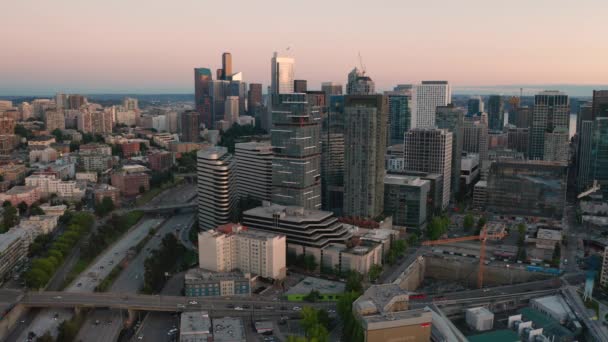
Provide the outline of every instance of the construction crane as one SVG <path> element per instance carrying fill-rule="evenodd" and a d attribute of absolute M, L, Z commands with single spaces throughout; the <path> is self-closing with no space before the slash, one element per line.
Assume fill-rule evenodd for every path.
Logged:
<path fill-rule="evenodd" d="M 580 199 L 589 195 L 601 189 L 601 187 L 598 183 L 597 180 L 594 180 L 591 188 L 581 193 L 577 196 L 577 199 Z"/>
<path fill-rule="evenodd" d="M 482 289 L 483 283 L 483 268 L 485 264 L 485 250 L 486 240 L 489 238 L 503 239 L 506 235 L 505 233 L 501 233 L 487 234 L 486 230 L 486 226 L 484 226 L 478 235 L 462 237 L 451 238 L 435 240 L 431 241 L 425 241 L 421 244 L 425 246 L 441 245 L 453 243 L 458 242 L 478 240 L 481 242 L 479 259 L 480 259 L 478 275 L 478 287 Z"/>
<path fill-rule="evenodd" d="M 366 70 L 365 65 L 363 63 L 362 57 L 360 52 L 359 51 L 358 56 L 362 75 L 365 76 Z"/>

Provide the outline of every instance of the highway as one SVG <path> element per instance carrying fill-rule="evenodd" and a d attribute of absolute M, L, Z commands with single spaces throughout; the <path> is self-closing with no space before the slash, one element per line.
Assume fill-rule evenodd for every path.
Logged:
<path fill-rule="evenodd" d="M 605 327 L 602 325 L 601 320 L 593 320 L 589 318 L 588 310 L 585 306 L 582 300 L 577 292 L 576 287 L 572 286 L 567 286 L 562 292 L 566 300 L 570 306 L 574 309 L 575 313 L 579 319 L 581 319 L 588 329 L 588 331 L 591 335 L 597 341 L 608 341 L 608 333 Z"/>

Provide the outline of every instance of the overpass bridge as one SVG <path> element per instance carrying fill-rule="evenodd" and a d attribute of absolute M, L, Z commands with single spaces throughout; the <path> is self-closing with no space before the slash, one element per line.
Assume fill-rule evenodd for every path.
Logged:
<path fill-rule="evenodd" d="M 184 203 L 167 205 L 147 206 L 136 209 L 149 214 L 172 214 L 178 212 L 182 212 L 191 211 L 195 210 L 198 204 L 195 202 L 191 202 L 187 203 Z"/>

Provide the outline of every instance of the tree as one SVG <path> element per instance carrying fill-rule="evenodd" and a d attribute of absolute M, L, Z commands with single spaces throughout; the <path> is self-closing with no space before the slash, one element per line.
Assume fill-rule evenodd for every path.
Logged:
<path fill-rule="evenodd" d="M 40 207 L 39 205 L 35 204 L 33 204 L 30 208 L 30 215 L 44 215 L 45 213 Z"/>
<path fill-rule="evenodd" d="M 352 270 L 350 270 L 347 275 L 347 277 L 345 287 L 345 292 L 358 292 L 358 293 L 362 292 L 363 288 L 362 281 L 363 281 L 363 277 L 359 272 Z"/>
<path fill-rule="evenodd" d="M 483 216 L 478 219 L 476 229 L 476 235 L 479 235 L 481 231 L 481 230 L 486 224 L 487 223 L 487 219 Z"/>
<path fill-rule="evenodd" d="M 324 323 L 329 324 L 321 321 L 321 310 L 317 310 L 314 308 L 305 305 L 301 312 L 302 318 L 300 323 L 305 332 L 307 338 L 311 341 L 320 341 L 318 342 L 328 341 L 329 335 L 327 327 Z M 323 321 L 330 317 L 328 315 L 323 317 Z"/>
<path fill-rule="evenodd" d="M 553 256 L 552 258 L 553 264 L 558 265 L 559 265 L 561 257 L 561 246 L 559 242 L 556 242 L 555 247 L 553 252 Z"/>
<path fill-rule="evenodd" d="M 61 130 L 57 128 L 50 133 L 54 136 L 55 136 L 57 142 L 61 142 L 65 140 L 66 140 L 64 136 L 62 131 Z"/>
<path fill-rule="evenodd" d="M 307 295 L 303 298 L 305 301 L 312 302 L 316 302 L 320 300 L 321 299 L 321 295 L 319 291 L 313 289 L 313 290 L 310 291 L 308 295 Z"/>
<path fill-rule="evenodd" d="M 12 206 L 7 206 L 9 207 L 4 207 L 3 218 L 2 225 L 7 229 L 9 229 L 16 225 L 18 220 L 17 210 L 16 208 Z"/>
<path fill-rule="evenodd" d="M 372 281 L 372 282 L 378 279 L 381 274 L 382 270 L 382 266 L 378 264 L 375 264 L 371 266 L 369 271 L 368 274 L 370 281 Z"/>
<path fill-rule="evenodd" d="M 464 230 L 468 232 L 469 231 L 473 228 L 474 224 L 474 217 L 469 213 L 467 214 L 466 214 L 463 220 L 463 226 Z"/>
<path fill-rule="evenodd" d="M 446 219 L 435 216 L 431 220 L 427 228 L 427 235 L 430 240 L 436 240 L 440 237 L 447 231 L 447 227 L 449 223 L 449 220 L 446 221 Z"/>
<path fill-rule="evenodd" d="M 360 296 L 360 292 L 346 292 L 343 296 L 338 299 L 337 306 L 337 311 L 341 318 L 343 323 L 342 330 L 342 340 L 352 342 L 363 342 L 363 331 L 358 321 L 354 316 L 352 309 L 352 305 L 355 300 Z"/>
<path fill-rule="evenodd" d="M 27 203 L 26 203 L 23 201 L 17 205 L 18 210 L 20 215 L 24 215 L 27 211 L 28 207 Z"/>
<path fill-rule="evenodd" d="M 36 339 L 36 342 L 54 342 L 54 340 L 50 332 L 46 332 L 45 334 L 41 336 Z"/>
<path fill-rule="evenodd" d="M 315 270 L 318 265 L 314 256 L 315 255 L 308 254 L 304 256 L 303 263 L 304 269 L 308 271 L 312 271 Z"/>
<path fill-rule="evenodd" d="M 523 223 L 519 223 L 517 227 L 518 233 L 518 239 L 517 243 L 519 247 L 523 247 L 525 242 L 525 239 L 526 227 Z"/>
<path fill-rule="evenodd" d="M 95 211 L 97 215 L 102 217 L 113 211 L 115 208 L 112 198 L 108 197 L 109 196 L 104 196 L 101 202 L 97 203 L 95 207 Z"/>

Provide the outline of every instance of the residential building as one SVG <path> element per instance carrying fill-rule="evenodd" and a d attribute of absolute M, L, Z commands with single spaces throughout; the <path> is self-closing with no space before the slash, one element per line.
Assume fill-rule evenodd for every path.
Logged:
<path fill-rule="evenodd" d="M 460 182 L 459 181 L 461 165 L 461 156 L 463 152 L 464 130 L 464 112 L 450 104 L 446 106 L 438 106 L 436 110 L 436 127 L 440 129 L 448 129 L 452 134 L 452 169 L 451 173 L 452 177 L 451 184 L 451 192 L 454 197 L 459 191 Z"/>
<path fill-rule="evenodd" d="M 451 88 L 447 81 L 422 81 L 422 83 L 414 88 L 413 96 L 414 102 L 413 111 L 415 114 L 413 115 L 415 124 L 411 128 L 425 128 L 434 127 L 435 125 L 436 108 L 439 106 L 447 106 L 451 101 Z"/>
<path fill-rule="evenodd" d="M 568 163 L 570 150 L 569 149 L 569 143 L 570 139 L 568 129 L 559 128 L 554 130 L 553 132 L 545 132 L 544 141 L 543 156 L 543 160 L 548 161 L 554 161 L 559 162 Z"/>
<path fill-rule="evenodd" d="M 63 181 L 54 174 L 44 173 L 37 173 L 25 178 L 25 185 L 28 186 L 38 187 L 42 198 L 46 198 L 55 193 L 60 198 L 66 199 L 79 200 L 83 198 L 85 193 L 84 190 L 80 189 L 75 181 Z"/>
<path fill-rule="evenodd" d="M 426 227 L 427 213 L 427 201 L 430 190 L 430 181 L 422 179 L 418 177 L 402 175 L 388 174 L 384 177 L 384 184 L 385 188 L 384 193 L 384 213 L 392 216 L 393 225 L 407 228 L 408 229 L 423 229 Z"/>
<path fill-rule="evenodd" d="M 236 164 L 234 159 L 225 147 L 212 147 L 205 150 L 199 150 L 197 153 L 197 176 L 198 220 L 200 230 L 208 230 L 216 228 L 217 226 L 231 222 L 235 217 L 238 202 L 238 197 L 236 179 Z"/>
<path fill-rule="evenodd" d="M 453 138 L 452 133 L 445 129 L 425 128 L 415 128 L 406 133 L 404 142 L 405 148 L 404 152 L 405 166 L 406 171 L 426 172 L 442 174 L 443 178 L 441 204 L 443 209 L 447 208 L 450 200 L 452 161 L 452 146 Z"/>
<path fill-rule="evenodd" d="M 239 96 L 226 96 L 224 104 L 225 105 L 224 112 L 224 120 L 228 122 L 230 128 L 234 123 L 239 123 Z"/>
<path fill-rule="evenodd" d="M 125 142 L 120 144 L 121 151 L 124 158 L 130 158 L 130 157 L 138 155 L 140 152 L 140 142 L 136 141 L 131 141 L 133 142 Z"/>
<path fill-rule="evenodd" d="M 27 168 L 24 164 L 20 164 L 8 163 L 10 164 L 0 165 L 0 174 L 5 181 L 9 181 L 13 183 L 19 183 L 24 179 L 27 172 Z"/>
<path fill-rule="evenodd" d="M 101 203 L 105 197 L 111 198 L 115 206 L 120 206 L 120 192 L 119 188 L 106 184 L 99 184 L 94 191 L 95 203 Z"/>
<path fill-rule="evenodd" d="M 237 171 L 237 181 L 239 198 L 244 199 L 249 198 L 261 201 L 270 201 L 272 196 L 272 176 L 273 148 L 269 142 L 247 142 L 245 143 L 239 143 L 235 144 L 235 155 Z"/>
<path fill-rule="evenodd" d="M 16 267 L 26 260 L 28 253 L 28 248 L 29 244 L 28 242 L 27 231 L 22 229 L 14 228 L 5 233 L 0 234 L 0 280 L 6 280 L 18 268 Z"/>
<path fill-rule="evenodd" d="M 187 111 L 182 113 L 180 118 L 181 128 L 181 141 L 188 142 L 197 142 L 200 140 L 199 127 L 199 122 L 200 116 L 197 112 L 193 111 Z"/>
<path fill-rule="evenodd" d="M 322 118 L 321 163 L 322 205 L 323 210 L 334 212 L 338 217 L 342 215 L 344 204 L 343 205 L 344 193 L 344 150 L 344 96 L 340 95 L 330 95 L 329 98 L 327 114 Z"/>
<path fill-rule="evenodd" d="M 412 127 L 412 101 L 411 94 L 406 94 L 392 91 L 394 92 L 384 92 L 388 99 L 388 130 L 389 132 L 387 144 L 392 145 L 403 143 L 404 134 Z"/>
<path fill-rule="evenodd" d="M 28 148 L 43 148 L 48 147 L 57 142 L 54 136 L 36 136 L 28 140 Z"/>
<path fill-rule="evenodd" d="M 475 153 L 479 154 L 480 159 L 480 163 L 488 159 L 488 124 L 486 115 L 484 113 L 479 117 L 467 117 L 464 122 L 463 131 L 463 146 L 462 148 L 463 152 Z"/>
<path fill-rule="evenodd" d="M 365 341 L 370 342 L 382 342 L 390 340 L 405 340 L 418 342 L 431 341 L 431 327 L 433 319 L 432 311 L 428 308 L 409 310 L 409 293 L 395 284 L 383 284 L 381 285 L 373 285 L 353 303 L 353 312 L 362 327 Z"/>
<path fill-rule="evenodd" d="M 43 149 L 37 150 L 31 150 L 29 153 L 29 159 L 30 163 L 38 163 L 38 162 L 42 163 L 47 164 L 56 160 L 57 160 L 58 154 L 56 150 L 50 147 L 48 147 Z"/>
<path fill-rule="evenodd" d="M 570 107 L 568 95 L 557 91 L 546 91 L 536 95 L 532 118 L 532 124 L 530 130 L 530 148 L 529 155 L 530 159 L 539 160 L 543 160 L 545 156 L 545 143 L 546 133 L 552 133 L 564 130 L 568 133 L 569 127 L 569 121 Z"/>
<path fill-rule="evenodd" d="M 29 206 L 39 201 L 41 197 L 40 190 L 37 186 L 14 186 L 7 191 L 0 194 L 0 203 L 4 203 L 5 201 L 9 201 L 14 206 L 18 206 L 21 202 L 25 202 Z"/>
<path fill-rule="evenodd" d="M 114 158 L 110 155 L 96 154 L 83 154 L 82 152 L 78 154 L 79 166 L 85 171 L 100 172 L 104 172 L 112 168 L 114 162 Z"/>
<path fill-rule="evenodd" d="M 199 260 L 199 267 L 208 270 L 219 272 L 228 272 L 237 269 L 245 273 L 250 273 L 271 279 L 283 279 L 286 275 L 286 236 L 257 230 L 250 230 L 239 224 L 228 223 L 211 230 L 200 232 L 198 236 Z"/>
<path fill-rule="evenodd" d="M 195 268 L 187 271 L 185 275 L 184 282 L 185 295 L 188 297 L 214 297 L 237 296 L 251 296 L 252 281 L 249 274 L 244 274 L 240 271 L 224 272 L 210 272 L 200 268 Z"/>
<path fill-rule="evenodd" d="M 333 82 L 323 82 L 321 85 L 321 91 L 325 93 L 326 99 L 326 103 L 330 104 L 329 103 L 329 100 L 331 96 L 336 95 L 342 95 L 343 91 L 342 88 L 342 84 Z"/>
<path fill-rule="evenodd" d="M 346 88 L 346 95 L 371 95 L 375 94 L 375 85 L 372 79 L 365 75 L 365 71 L 360 70 L 355 67 L 348 75 L 348 82 Z"/>
<path fill-rule="evenodd" d="M 281 56 L 276 52 L 274 52 L 271 62 L 271 85 L 270 94 L 277 94 L 294 93 L 294 68 L 295 60 L 291 57 Z"/>
<path fill-rule="evenodd" d="M 120 171 L 112 173 L 111 178 L 111 182 L 112 186 L 118 188 L 122 196 L 127 197 L 134 197 L 139 195 L 146 191 L 150 190 L 150 176 L 146 173 L 142 172 L 132 173 L 128 173 L 123 171 Z"/>
<path fill-rule="evenodd" d="M 110 146 L 105 144 L 94 143 L 90 143 L 88 144 L 84 144 L 79 146 L 79 152 L 82 154 L 99 154 L 111 156 L 112 154 L 112 150 Z"/>
<path fill-rule="evenodd" d="M 488 129 L 491 131 L 502 131 L 504 124 L 504 104 L 502 96 L 498 95 L 490 95 L 488 101 L 487 111 L 488 117 Z"/>
<path fill-rule="evenodd" d="M 509 128 L 507 132 L 507 148 L 516 151 L 523 153 L 526 158 L 529 152 L 529 128 Z"/>
<path fill-rule="evenodd" d="M 388 103 L 387 98 L 382 95 L 349 95 L 345 97 L 344 159 L 344 215 L 374 218 L 383 212 L 385 160 L 386 148 Z"/>
<path fill-rule="evenodd" d="M 49 133 L 57 129 L 61 130 L 65 129 L 65 119 L 64 115 L 62 111 L 52 110 L 47 110 L 45 113 L 45 121 L 46 129 Z"/>
<path fill-rule="evenodd" d="M 151 170 L 159 172 L 163 172 L 169 170 L 174 164 L 174 156 L 172 152 L 160 151 L 162 152 L 157 152 L 149 155 L 148 158 L 149 165 Z"/>
<path fill-rule="evenodd" d="M 1 116 L 0 119 L 0 134 L 14 134 L 15 126 L 15 119 L 11 117 L 0 111 Z"/>
<path fill-rule="evenodd" d="M 288 244 L 314 248 L 322 248 L 331 243 L 342 243 L 348 239 L 350 235 L 346 229 L 331 212 L 310 209 L 306 209 L 302 207 L 284 206 L 266 203 L 264 206 L 258 207 L 248 210 L 243 213 L 243 224 L 252 229 L 269 232 L 286 236 Z"/>
<path fill-rule="evenodd" d="M 277 204 L 301 206 L 310 209 L 319 209 L 321 205 L 321 151 L 320 126 L 321 112 L 319 107 L 310 105 L 307 101 L 306 94 L 278 94 L 273 96 L 271 141 L 274 151 L 274 158 L 272 164 L 272 201 Z"/>

